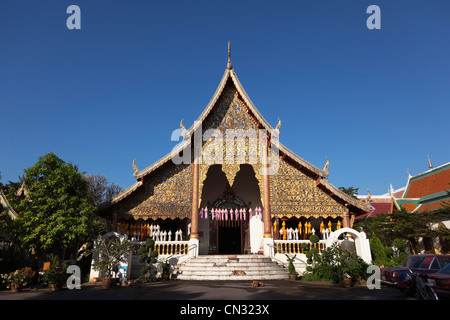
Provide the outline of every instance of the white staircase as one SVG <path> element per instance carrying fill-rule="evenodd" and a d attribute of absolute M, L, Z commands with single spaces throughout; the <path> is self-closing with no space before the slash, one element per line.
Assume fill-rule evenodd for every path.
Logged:
<path fill-rule="evenodd" d="M 189 280 L 260 280 L 283 279 L 288 279 L 288 270 L 283 266 L 273 261 L 268 257 L 257 255 L 204 255 L 193 258 L 174 268 L 172 275 L 172 279 Z"/>

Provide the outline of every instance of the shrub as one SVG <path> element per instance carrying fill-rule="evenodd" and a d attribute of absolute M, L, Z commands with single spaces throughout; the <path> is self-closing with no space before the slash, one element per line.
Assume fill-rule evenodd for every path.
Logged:
<path fill-rule="evenodd" d="M 370 247 L 372 252 L 373 260 L 374 264 L 381 266 L 381 265 L 385 265 L 389 264 L 389 259 L 386 250 L 381 241 L 376 235 L 374 232 L 372 235 L 372 237 L 370 240 Z"/>
<path fill-rule="evenodd" d="M 141 269 L 141 279 L 148 281 L 149 280 L 154 280 L 156 272 L 156 268 L 151 265 L 157 263 L 158 252 L 154 248 L 155 242 L 152 238 L 147 238 L 143 247 L 139 248 L 138 253 L 140 256 L 138 261 L 145 264 Z"/>
<path fill-rule="evenodd" d="M 2 281 L 7 284 L 7 288 L 11 288 L 11 286 L 26 286 L 33 278 L 35 274 L 35 273 L 30 267 L 26 267 L 26 268 L 16 270 L 16 271 L 6 274 L 1 275 L 1 276 L 4 280 Z"/>
<path fill-rule="evenodd" d="M 286 254 L 287 259 L 289 263 L 288 267 L 289 273 L 289 274 L 293 275 L 297 274 L 296 273 L 295 267 L 293 263 L 296 257 L 296 255 L 295 255 L 291 258 L 292 257 L 288 257 L 290 256 Z"/>
<path fill-rule="evenodd" d="M 312 235 L 311 235 L 309 239 L 311 243 L 318 243 L 320 240 L 319 236 L 314 234 Z"/>
<path fill-rule="evenodd" d="M 367 273 L 366 273 L 368 265 L 356 254 L 341 248 L 337 244 L 325 249 L 322 254 L 317 260 L 314 267 L 307 269 L 307 273 L 305 275 L 307 279 L 318 279 L 332 281 L 338 283 L 341 278 L 346 277 L 350 277 L 354 282 L 360 279 L 367 279 Z"/>

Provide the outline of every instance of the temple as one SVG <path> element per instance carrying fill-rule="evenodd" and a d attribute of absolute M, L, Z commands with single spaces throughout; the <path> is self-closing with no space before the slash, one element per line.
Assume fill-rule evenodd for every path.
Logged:
<path fill-rule="evenodd" d="M 112 230 L 131 235 L 141 240 L 148 236 L 156 225 L 167 234 L 176 235 L 179 240 L 198 239 L 199 254 L 242 254 L 264 250 L 261 239 L 286 239 L 285 231 L 280 234 L 277 230 L 297 230 L 297 239 L 306 239 L 310 234 L 322 232 L 325 226 L 350 227 L 356 215 L 363 214 L 369 210 L 368 205 L 346 194 L 328 182 L 328 161 L 323 171 L 307 162 L 280 143 L 278 138 L 281 122 L 274 128 L 264 119 L 243 88 L 232 66 L 229 49 L 227 67 L 214 95 L 195 123 L 188 131 L 181 120 L 179 132 L 182 142 L 169 154 L 143 170 L 139 170 L 133 161 L 135 184 L 114 197 L 106 207 L 102 208 L 100 214 L 109 220 Z M 261 219 L 261 226 L 250 227 L 252 216 Z"/>
<path fill-rule="evenodd" d="M 158 232 L 159 240 L 192 240 L 198 244 L 198 255 L 219 254 L 229 254 L 266 253 L 269 247 L 265 246 L 278 239 L 308 239 L 311 234 L 321 234 L 327 230 L 351 227 L 356 216 L 366 213 L 370 208 L 369 204 L 349 196 L 328 182 L 328 161 L 323 170 L 306 161 L 279 142 L 281 120 L 274 129 L 263 117 L 246 93 L 233 68 L 229 49 L 227 66 L 220 82 L 209 103 L 191 127 L 187 130 L 181 120 L 179 129 L 174 131 L 180 142 L 173 151 L 145 169 L 139 170 L 133 160 L 135 183 L 112 199 L 112 200 L 98 212 L 110 222 L 111 230 L 142 240 Z"/>

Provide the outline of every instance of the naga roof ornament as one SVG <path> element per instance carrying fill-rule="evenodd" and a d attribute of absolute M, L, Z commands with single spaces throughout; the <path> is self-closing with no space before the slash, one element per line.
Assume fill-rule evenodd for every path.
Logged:
<path fill-rule="evenodd" d="M 136 179 L 138 172 L 139 174 L 139 170 L 136 164 L 135 165 L 136 157 L 133 161 L 132 165 L 134 170 L 133 177 L 135 177 Z"/>

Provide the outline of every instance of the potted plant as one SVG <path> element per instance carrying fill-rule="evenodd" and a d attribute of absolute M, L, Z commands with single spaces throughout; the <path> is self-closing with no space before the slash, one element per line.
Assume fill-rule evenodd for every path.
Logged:
<path fill-rule="evenodd" d="M 13 272 L 0 275 L 3 279 L 3 283 L 6 283 L 8 289 L 10 287 L 12 292 L 20 292 L 24 286 L 33 279 L 35 273 L 30 267 L 26 267 L 26 268 L 19 269 Z"/>
<path fill-rule="evenodd" d="M 154 266 L 157 262 L 158 253 L 155 249 L 155 242 L 152 238 L 147 238 L 143 246 L 138 249 L 138 254 L 140 255 L 139 260 L 140 263 L 145 263 L 141 270 L 141 274 L 140 279 L 144 281 L 151 281 L 155 279 L 156 268 Z"/>
<path fill-rule="evenodd" d="M 347 250 L 337 247 L 336 250 L 335 260 L 336 266 L 336 270 L 340 285 L 347 288 L 351 286 L 355 282 L 359 281 L 360 278 L 365 278 L 368 265 L 356 254 Z"/>
<path fill-rule="evenodd" d="M 289 279 L 294 280 L 296 280 L 297 276 L 297 275 L 293 261 L 295 260 L 296 256 L 295 254 L 293 257 L 288 257 L 290 256 L 286 254 L 287 259 L 289 263 L 288 267 L 289 275 Z"/>
<path fill-rule="evenodd" d="M 52 291 L 57 291 L 61 290 L 64 283 L 68 277 L 66 271 L 68 266 L 68 262 L 62 263 L 58 259 L 55 255 L 54 257 L 52 257 L 49 269 L 44 272 L 42 276 L 43 282 L 47 284 L 51 287 Z"/>
<path fill-rule="evenodd" d="M 162 270 L 162 280 L 165 281 L 169 280 L 170 278 L 170 271 L 171 267 L 170 263 L 166 261 L 161 264 Z"/>
<path fill-rule="evenodd" d="M 95 250 L 99 255 L 98 261 L 93 264 L 94 269 L 100 271 L 102 276 L 102 285 L 105 290 L 111 288 L 114 280 L 113 277 L 113 273 L 119 269 L 120 264 L 127 261 L 127 257 L 131 249 L 131 243 L 125 239 L 121 240 L 119 238 L 112 236 L 114 237 L 110 237 L 99 239 L 97 248 Z"/>

